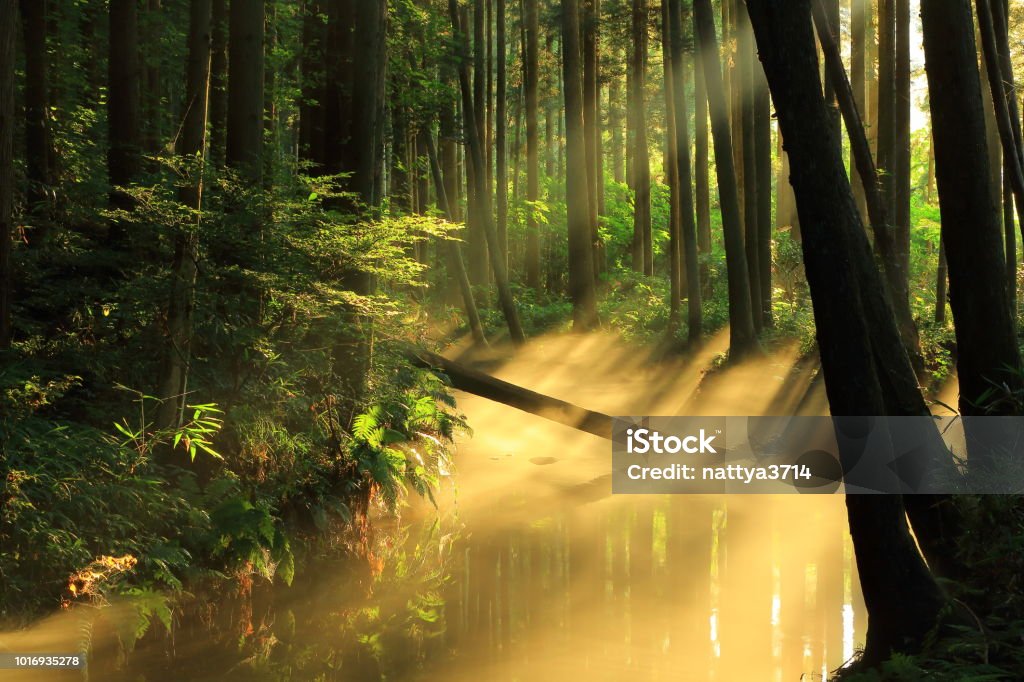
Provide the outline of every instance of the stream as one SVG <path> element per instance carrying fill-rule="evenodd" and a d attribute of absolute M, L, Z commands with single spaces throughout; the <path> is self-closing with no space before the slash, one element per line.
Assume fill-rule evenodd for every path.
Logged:
<path fill-rule="evenodd" d="M 472 395 L 457 393 L 458 403 L 476 433 L 460 436 L 451 472 L 433 504 L 414 500 L 398 519 L 375 520 L 369 563 L 323 558 L 301 568 L 292 587 L 254 588 L 247 594 L 192 606 L 174 622 L 174 635 L 145 636 L 127 657 L 117 643 L 116 630 L 131 627 L 131 617 L 114 605 L 87 632 L 94 646 L 87 677 L 94 680 L 420 680 L 526 682 L 579 678 L 589 680 L 822 680 L 863 645 L 866 621 L 840 495 L 611 496 L 609 441 Z M 610 336 L 595 334 L 586 337 L 558 335 L 535 340 L 513 358 L 455 348 L 449 354 L 510 382 L 607 414 L 683 414 L 702 415 L 825 414 L 824 392 L 794 346 L 736 367 L 708 372 L 728 341 L 722 333 L 691 357 L 657 364 Z M 83 616 L 63 612 L 21 633 L 0 635 L 0 642 L 9 649 L 63 651 L 83 637 Z M 82 679 L 82 672 L 8 675 L 2 679 L 47 680 Z"/>

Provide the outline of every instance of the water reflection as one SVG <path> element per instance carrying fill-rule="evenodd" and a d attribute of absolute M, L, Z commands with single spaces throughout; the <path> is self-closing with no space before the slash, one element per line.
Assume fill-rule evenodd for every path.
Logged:
<path fill-rule="evenodd" d="M 608 441 L 471 396 L 458 396 L 477 435 L 460 443 L 456 471 L 438 498 L 438 509 L 419 503 L 398 522 L 377 522 L 372 562 L 316 561 L 304 568 L 291 588 L 256 588 L 179 611 L 171 637 L 157 632 L 143 640 L 125 661 L 116 642 L 116 625 L 126 620 L 116 608 L 95 623 L 92 680 L 414 680 L 538 682 L 549 680 L 817 680 L 847 660 L 862 642 L 866 623 L 840 496 L 610 496 Z M 498 376 L 607 413 L 753 414 L 820 410 L 824 399 L 793 351 L 703 377 L 702 369 L 719 350 L 711 342 L 700 357 L 681 360 L 676 367 L 649 367 L 612 341 L 595 337 L 535 341 L 513 361 L 489 368 Z M 24 634 L 54 650 L 77 637 L 75 614 L 63 614 Z M 0 643 L 13 650 L 19 643 L 0 634 Z"/>

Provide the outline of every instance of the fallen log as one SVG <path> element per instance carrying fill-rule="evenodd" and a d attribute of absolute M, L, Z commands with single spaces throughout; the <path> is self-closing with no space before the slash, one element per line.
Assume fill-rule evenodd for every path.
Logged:
<path fill-rule="evenodd" d="M 591 434 L 610 439 L 612 434 L 612 417 L 559 400 L 501 380 L 477 370 L 455 362 L 438 354 L 418 349 L 409 355 L 412 363 L 419 367 L 441 371 L 451 380 L 451 385 L 455 388 Z"/>

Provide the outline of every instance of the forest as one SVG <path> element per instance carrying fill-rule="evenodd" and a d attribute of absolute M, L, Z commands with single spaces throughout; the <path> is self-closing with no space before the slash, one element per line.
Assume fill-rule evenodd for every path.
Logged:
<path fill-rule="evenodd" d="M 962 416 L 967 447 L 962 476 L 996 471 L 976 418 L 1024 416 L 1020 255 L 1024 241 L 1024 98 L 1014 79 L 1024 68 L 1024 4 L 997 0 L 0 0 L 0 664 L 6 655 L 82 655 L 74 669 L 9 671 L 14 679 L 194 680 L 663 679 L 1024 680 L 1024 504 L 1019 494 L 732 495 L 612 495 L 609 415 L 805 415 L 849 418 Z M 861 455 L 839 446 L 844 470 Z"/>

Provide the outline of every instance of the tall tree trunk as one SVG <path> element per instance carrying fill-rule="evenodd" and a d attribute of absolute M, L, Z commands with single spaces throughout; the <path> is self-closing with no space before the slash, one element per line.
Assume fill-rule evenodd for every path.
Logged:
<path fill-rule="evenodd" d="M 471 18 L 473 23 L 472 42 L 472 62 L 473 68 L 472 81 L 474 108 L 471 116 L 464 117 L 465 125 L 473 124 L 476 129 L 476 134 L 482 146 L 486 144 L 486 83 L 485 0 L 473 0 Z M 487 262 L 487 242 L 484 232 L 484 223 L 492 220 L 491 215 L 485 216 L 477 215 L 476 208 L 482 204 L 475 199 L 475 194 L 479 192 L 488 194 L 488 203 L 490 203 L 487 184 L 476 185 L 477 174 L 474 169 L 467 173 L 468 193 L 473 194 L 466 237 L 467 243 L 468 270 L 471 282 L 478 285 L 486 283 L 488 279 Z M 483 150 L 482 163 L 486 163 L 486 150 Z M 487 178 L 487 171 L 485 166 L 482 177 Z M 474 163 L 467 153 L 468 164 Z"/>
<path fill-rule="evenodd" d="M 232 0 L 230 4 L 229 37 L 228 107 L 227 116 L 226 161 L 254 186 L 262 186 L 262 150 L 264 94 L 264 18 L 265 0 Z"/>
<path fill-rule="evenodd" d="M 489 195 L 484 191 L 476 191 L 473 197 L 478 215 L 484 217 L 482 224 L 497 288 L 499 303 L 505 317 L 512 341 L 518 345 L 524 343 L 525 339 L 509 284 L 504 262 L 498 249 L 497 236 L 489 217 L 491 213 Z M 459 52 L 458 69 L 464 121 L 472 122 L 475 110 L 468 68 L 469 53 L 467 35 L 461 33 L 457 0 L 448 0 L 449 15 L 454 34 L 462 38 L 458 40 Z M 486 187 L 486 182 L 482 144 L 475 125 L 469 124 L 465 126 L 466 142 L 477 189 Z"/>
<path fill-rule="evenodd" d="M 760 314 L 765 327 L 773 326 L 772 301 L 773 288 L 772 281 L 772 182 L 773 178 L 772 159 L 771 106 L 770 93 L 763 69 L 755 56 L 754 61 L 754 82 L 753 105 L 754 109 L 753 136 L 756 203 L 758 272 L 760 279 L 760 301 L 755 303 L 754 316 Z"/>
<path fill-rule="evenodd" d="M 623 128 L 624 122 L 623 108 L 620 101 L 623 95 L 621 78 L 614 76 L 610 80 L 609 89 L 608 126 L 610 134 L 612 171 L 612 177 L 616 183 L 622 183 L 626 181 L 625 164 L 625 137 Z"/>
<path fill-rule="evenodd" d="M 164 124 L 163 87 L 161 73 L 160 52 L 157 48 L 143 53 L 144 69 L 143 74 L 143 148 L 147 154 L 159 153 L 164 135 Z M 162 0 L 146 0 L 146 20 L 144 24 L 143 44 L 155 48 L 160 45 L 162 32 L 167 21 L 163 15 Z M 147 162 L 147 166 L 153 167 L 152 162 Z"/>
<path fill-rule="evenodd" d="M 695 173 L 695 201 L 698 247 L 698 251 L 701 257 L 700 276 L 702 292 L 706 293 L 709 285 L 709 265 L 707 261 L 711 252 L 711 216 L 710 205 L 708 103 L 703 68 L 703 61 L 708 58 L 706 50 L 696 48 L 696 32 L 694 32 L 694 41 L 695 119 L 694 167 Z"/>
<path fill-rule="evenodd" d="M 669 301 L 669 320 L 667 338 L 673 340 L 679 323 L 679 311 L 682 299 L 681 242 L 680 182 L 676 157 L 676 119 L 674 111 L 676 104 L 674 94 L 676 86 L 673 76 L 674 65 L 672 61 L 672 27 L 670 21 L 669 1 L 665 0 L 661 4 L 663 87 L 665 111 L 665 143 L 663 159 L 665 182 L 669 189 L 669 199 L 670 207 L 667 231 L 669 236 L 668 251 L 668 264 L 670 288 Z"/>
<path fill-rule="evenodd" d="M 691 344 L 699 343 L 702 333 L 701 282 L 698 264 L 698 240 L 694 209 L 686 92 L 687 87 L 686 76 L 684 24 L 680 0 L 669 0 L 669 20 L 672 46 L 671 53 L 673 84 L 675 128 L 675 159 L 677 166 L 677 178 L 680 194 L 679 204 L 683 259 L 682 270 L 685 274 L 688 303 L 688 339 Z"/>
<path fill-rule="evenodd" d="M 744 2 L 738 0 L 733 8 L 737 39 L 735 84 L 738 90 L 738 96 L 735 103 L 738 108 L 734 115 L 739 117 L 742 143 L 739 150 L 739 160 L 744 168 L 740 174 L 744 232 L 744 242 L 753 319 L 755 333 L 760 333 L 763 325 L 760 266 L 756 163 L 754 142 L 755 116 L 753 97 L 754 87 L 755 51 L 748 13 Z"/>
<path fill-rule="evenodd" d="M 110 0 L 109 12 L 108 113 L 109 146 L 107 158 L 109 181 L 112 187 L 111 203 L 114 208 L 128 209 L 133 203 L 128 194 L 115 188 L 128 186 L 136 180 L 141 169 L 140 128 L 140 74 L 138 41 L 137 0 Z M 128 237 L 124 225 L 116 219 L 111 226 L 110 240 L 115 244 L 124 242 Z"/>
<path fill-rule="evenodd" d="M 583 86 L 583 118 L 586 161 L 586 173 L 588 192 L 588 210 L 591 234 L 591 243 L 594 250 L 594 277 L 598 278 L 603 269 L 603 261 L 599 235 L 599 209 L 600 187 L 598 145 L 600 107 L 599 103 L 598 22 L 598 0 L 581 0 L 583 10 L 581 23 L 582 35 Z"/>
<path fill-rule="evenodd" d="M 507 230 L 508 224 L 508 188 L 506 99 L 507 95 L 507 72 L 506 20 L 505 1 L 496 0 L 496 46 L 497 54 L 496 77 L 495 130 L 495 170 L 497 213 L 497 227 L 502 256 L 507 266 L 509 259 L 509 251 Z"/>
<path fill-rule="evenodd" d="M 593 262 L 593 252 L 586 151 L 587 140 L 584 123 L 583 71 L 581 61 L 579 10 L 579 0 L 561 0 L 562 22 L 563 66 L 565 94 L 566 145 L 566 197 L 569 251 L 569 281 L 570 297 L 573 303 L 573 323 L 575 331 L 588 331 L 597 325 L 596 299 Z"/>
<path fill-rule="evenodd" d="M 526 58 L 524 62 L 524 78 L 526 113 L 526 144 L 527 202 L 536 202 L 540 199 L 539 190 L 538 89 L 539 75 L 539 19 L 538 0 L 525 0 Z M 526 260 L 526 285 L 538 292 L 541 288 L 539 227 L 532 205 L 528 210 Z"/>
<path fill-rule="evenodd" d="M 738 359 L 758 347 L 753 323 L 748 272 L 744 248 L 741 218 L 725 94 L 718 60 L 706 59 L 703 64 L 708 97 L 726 251 L 730 329 L 730 359 Z M 694 10 L 699 46 L 708 55 L 719 54 L 710 0 L 694 0 Z"/>
<path fill-rule="evenodd" d="M 851 0 L 851 55 L 850 80 L 857 109 L 865 121 L 869 120 L 866 80 L 867 71 L 866 64 L 868 22 L 872 1 L 868 0 Z M 856 164 L 851 163 L 851 183 L 858 209 L 865 223 L 868 223 L 866 200 L 862 183 Z"/>
<path fill-rule="evenodd" d="M 910 127 L 911 123 L 911 84 L 910 61 L 911 44 L 909 0 L 895 0 L 895 73 L 894 146 L 892 188 L 892 209 L 891 216 L 894 227 L 895 259 L 904 289 L 897 294 L 909 300 L 910 259 L 911 151 Z M 919 341 L 914 351 L 919 354 Z M 918 367 L 923 369 L 923 363 L 918 363 Z"/>
<path fill-rule="evenodd" d="M 187 376 L 191 358 L 193 308 L 197 258 L 198 226 L 201 221 L 203 167 L 205 163 L 209 83 L 211 56 L 211 0 L 190 0 L 190 10 L 184 115 L 175 153 L 188 164 L 188 182 L 179 188 L 179 201 L 194 212 L 193 224 L 181 228 L 175 236 L 174 256 L 171 271 L 171 288 L 167 314 L 167 339 L 159 393 L 161 400 L 157 420 L 160 427 L 170 428 L 178 425 L 187 387 Z"/>
<path fill-rule="evenodd" d="M 12 318 L 11 314 L 13 279 L 11 271 L 11 254 L 13 238 L 13 219 L 14 161 L 13 148 L 15 121 L 15 60 L 16 28 L 18 21 L 17 0 L 0 0 L 0 349 L 10 348 L 12 336 Z"/>
<path fill-rule="evenodd" d="M 634 229 L 632 249 L 632 265 L 634 270 L 649 275 L 653 275 L 653 254 L 651 230 L 651 207 L 650 166 L 644 96 L 646 85 L 646 67 L 648 6 L 646 0 L 632 0 L 632 24 L 633 48 L 630 71 L 631 79 L 630 108 L 632 128 L 632 184 L 635 195 L 634 204 Z"/>
<path fill-rule="evenodd" d="M 776 3 L 769 0 L 749 0 L 748 6 L 792 166 L 792 176 L 801 218 L 805 267 L 811 290 L 820 352 L 830 406 L 833 415 L 869 415 L 886 413 L 887 401 L 871 348 L 874 333 L 861 309 L 870 296 L 866 286 L 880 291 L 880 282 L 864 280 L 864 273 L 874 272 L 869 247 L 861 225 L 821 89 L 811 24 L 809 0 Z M 893 651 L 915 650 L 935 624 L 943 597 L 912 541 L 900 496 L 846 496 L 852 538 L 869 620 L 863 663 L 876 666 Z M 837 418 L 841 457 L 845 468 L 863 446 L 842 433 L 844 419 Z M 891 337 L 897 334 L 890 319 Z"/>
<path fill-rule="evenodd" d="M 214 167 L 222 168 L 226 160 L 227 112 L 228 108 L 228 35 L 229 21 L 228 0 L 213 0 L 212 13 L 212 31 L 210 93 L 209 98 L 210 160 Z"/>
<path fill-rule="evenodd" d="M 49 161 L 52 155 L 49 122 L 49 86 L 46 32 L 47 0 L 22 0 L 20 4 L 25 52 L 25 81 L 24 90 L 25 112 L 25 170 L 27 185 L 26 199 L 28 212 L 33 219 L 33 229 L 30 244 L 37 245 L 45 242 L 49 226 L 49 211 L 52 179 Z"/>
<path fill-rule="evenodd" d="M 922 24 L 936 160 L 936 176 L 942 220 L 942 234 L 949 270 L 950 303 L 956 331 L 961 414 L 1007 413 L 1008 404 L 980 405 L 993 383 L 1019 389 L 1020 360 L 1016 344 L 1015 322 L 1010 314 L 1002 250 L 1002 237 L 997 211 L 987 184 L 989 175 L 981 90 L 969 0 L 934 0 L 922 5 Z"/>

